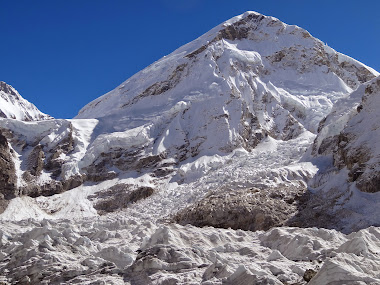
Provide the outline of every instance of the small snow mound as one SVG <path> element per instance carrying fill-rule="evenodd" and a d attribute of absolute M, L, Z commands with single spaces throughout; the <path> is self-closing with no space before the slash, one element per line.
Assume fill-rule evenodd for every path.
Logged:
<path fill-rule="evenodd" d="M 8 206 L 4 212 L 0 216 L 0 220 L 11 220 L 18 221 L 28 219 L 34 219 L 41 220 L 49 217 L 49 215 L 40 208 L 35 201 L 35 199 L 25 196 L 21 197 L 18 197 L 11 200 Z"/>

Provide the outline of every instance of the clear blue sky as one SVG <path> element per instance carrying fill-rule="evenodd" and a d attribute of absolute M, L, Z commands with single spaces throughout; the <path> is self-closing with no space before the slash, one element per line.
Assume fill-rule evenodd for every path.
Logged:
<path fill-rule="evenodd" d="M 142 0 L 138 1 L 96 0 L 52 0 L 46 1 L 34 0 L 22 1 L 0 0 L 0 54 L 1 58 L 0 79 L 14 86 L 22 96 L 36 105 L 40 110 L 57 118 L 72 118 L 87 103 L 113 89 L 135 73 L 184 44 L 194 39 L 225 20 L 249 10 L 255 11 L 276 17 L 286 23 L 301 26 L 336 50 L 346 54 L 380 71 L 380 58 L 379 54 L 380 40 L 380 1 L 376 0 L 328 0 L 232 0 L 209 1 L 205 0 Z"/>

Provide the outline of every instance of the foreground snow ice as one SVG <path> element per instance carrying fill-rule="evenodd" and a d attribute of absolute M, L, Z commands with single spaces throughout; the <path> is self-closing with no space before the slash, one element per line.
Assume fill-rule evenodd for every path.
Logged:
<path fill-rule="evenodd" d="M 316 274 L 309 284 L 378 284 L 380 280 L 380 228 L 373 227 L 347 235 L 335 230 L 312 228 L 276 227 L 266 231 L 250 231 L 205 227 L 183 226 L 173 223 L 168 218 L 182 208 L 189 206 L 211 191 L 223 193 L 223 189 L 244 189 L 262 186 L 285 185 L 277 194 L 286 193 L 289 186 L 303 184 L 306 179 L 315 175 L 317 168 L 312 163 L 300 161 L 315 135 L 310 134 L 285 142 L 277 141 L 269 138 L 261 143 L 250 153 L 241 148 L 226 156 L 205 157 L 183 165 L 179 174 L 165 180 L 153 178 L 147 174 L 114 179 L 95 184 L 86 184 L 60 194 L 48 197 L 21 197 L 13 199 L 1 217 L 0 279 L 4 282 L 18 280 L 23 284 L 31 283 L 62 284 L 91 284 L 96 281 L 110 284 L 306 284 L 304 277 L 306 271 Z M 99 216 L 90 197 L 120 183 L 155 187 L 155 194 L 125 208 L 103 216 Z"/>
<path fill-rule="evenodd" d="M 312 228 L 306 229 L 284 227 L 272 229 L 266 232 L 254 232 L 228 229 L 202 228 L 172 224 L 144 222 L 121 215 L 111 216 L 73 222 L 69 220 L 50 221 L 44 220 L 40 222 L 29 220 L 17 222 L 1 222 L 0 241 L 0 282 L 18 280 L 22 284 L 125 284 L 305 284 L 305 272 L 317 273 L 308 284 L 379 284 L 380 280 L 380 229 L 373 227 L 348 235 L 332 230 Z"/>

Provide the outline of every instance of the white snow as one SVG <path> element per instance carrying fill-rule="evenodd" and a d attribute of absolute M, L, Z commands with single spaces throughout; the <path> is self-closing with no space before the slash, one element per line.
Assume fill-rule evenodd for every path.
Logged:
<path fill-rule="evenodd" d="M 159 284 L 171 280 L 181 283 L 191 283 L 221 284 L 222 280 L 236 284 L 238 279 L 244 285 L 260 280 L 266 284 L 300 283 L 304 285 L 303 274 L 308 268 L 318 272 L 309 284 L 376 284 L 380 282 L 379 276 L 380 264 L 378 255 L 380 233 L 378 228 L 370 228 L 351 235 L 345 235 L 335 231 L 322 229 L 275 228 L 265 232 L 246 232 L 241 230 L 187 227 L 171 224 L 157 226 L 149 222 L 142 222 L 122 217 L 114 218 L 108 217 L 95 220 L 83 220 L 74 224 L 68 220 L 35 222 L 30 220 L 16 223 L 1 223 L 1 253 L 4 257 L 11 253 L 16 256 L 8 261 L 13 267 L 8 270 L 8 276 L 1 277 L 6 281 L 11 275 L 21 279 L 25 274 L 41 270 L 37 262 L 24 263 L 28 260 L 61 260 L 42 270 L 50 275 L 52 279 L 62 273 L 63 266 L 75 274 L 71 282 L 104 282 L 108 284 L 120 284 L 124 281 L 129 282 L 139 280 L 141 271 L 151 269 L 150 279 Z M 96 268 L 106 261 L 110 261 L 117 267 L 105 274 L 96 273 Z M 131 272 L 123 277 L 123 273 L 131 264 L 136 275 Z M 151 255 L 149 251 L 154 248 L 159 249 L 159 255 Z M 5 263 L 0 254 L 0 270 L 3 270 Z M 145 258 L 138 256 L 137 249 L 144 253 Z M 26 271 L 16 270 L 23 263 Z M 365 250 L 356 251 L 361 248 Z"/>
<path fill-rule="evenodd" d="M 380 229 L 366 226 L 378 222 L 380 196 L 376 193 L 363 193 L 353 184 L 347 183 L 348 169 L 338 171 L 331 166 L 332 156 L 312 158 L 310 147 L 316 138 L 317 149 L 324 139 L 338 134 L 349 126 L 359 135 L 353 146 L 368 145 L 374 156 L 370 162 L 375 166 L 380 153 L 379 116 L 379 96 L 369 98 L 368 115 L 356 112 L 367 84 L 359 86 L 358 78 L 347 69 L 338 74 L 331 69 L 344 62 L 356 68 L 364 68 L 377 77 L 377 72 L 354 60 L 331 49 L 299 27 L 287 25 L 272 17 L 265 17 L 259 22 L 242 23 L 251 29 L 246 39 L 228 39 L 216 40 L 221 29 L 231 26 L 251 15 L 261 17 L 258 13 L 248 12 L 223 23 L 202 36 L 149 66 L 123 83 L 119 87 L 88 104 L 71 120 L 49 120 L 37 122 L 22 122 L 22 113 L 14 101 L 8 109 L 18 120 L 0 118 L 0 127 L 12 130 L 15 139 L 26 143 L 12 144 L 19 185 L 25 185 L 22 175 L 26 168 L 25 162 L 37 142 L 47 150 L 53 149 L 72 132 L 74 150 L 59 156 L 64 161 L 60 179 L 67 179 L 76 174 L 85 174 L 87 167 L 118 150 L 139 151 L 143 157 L 162 156 L 159 166 L 174 171 L 163 177 L 152 175 L 153 169 L 137 170 L 124 165 L 124 172 L 113 165 L 107 169 L 119 173 L 117 178 L 101 182 L 89 182 L 68 191 L 48 197 L 19 197 L 12 200 L 0 217 L 0 282 L 12 282 L 11 278 L 26 283 L 48 276 L 51 283 L 71 282 L 75 283 L 134 284 L 304 284 L 303 275 L 308 268 L 319 273 L 307 284 L 380 284 Z M 313 193 L 348 190 L 337 197 L 336 207 L 345 211 L 343 222 L 354 223 L 363 230 L 347 235 L 334 230 L 311 228 L 274 228 L 266 232 L 255 232 L 207 227 L 181 226 L 170 222 L 170 217 L 182 209 L 195 203 L 213 191 L 274 187 L 304 186 L 308 183 Z M 97 195 L 118 184 L 127 184 L 136 187 L 147 186 L 154 189 L 153 195 L 101 217 L 94 207 Z M 49 172 L 44 171 L 36 181 L 41 184 L 52 179 Z M 328 115 L 324 127 L 317 136 L 318 123 Z M 322 63 L 328 57 L 336 57 L 338 62 Z"/>
<path fill-rule="evenodd" d="M 9 93 L 6 93 L 4 90 L 0 89 L 0 113 L 0 117 L 4 117 L 19 120 L 24 120 L 28 121 L 33 120 L 44 120 L 52 118 L 38 110 L 36 106 L 21 97 L 17 90 L 15 90 L 11 85 L 7 85 L 3 82 L 0 83 L 6 85 L 9 90 Z"/>

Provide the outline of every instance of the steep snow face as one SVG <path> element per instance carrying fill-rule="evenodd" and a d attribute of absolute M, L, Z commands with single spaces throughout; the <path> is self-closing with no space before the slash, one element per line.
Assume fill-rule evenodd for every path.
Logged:
<path fill-rule="evenodd" d="M 0 80 L 0 117 L 4 118 L 8 118 L 20 120 L 25 121 L 37 121 L 42 120 L 51 119 L 52 117 L 39 111 L 36 106 L 21 97 L 19 93 L 11 86 Z"/>

